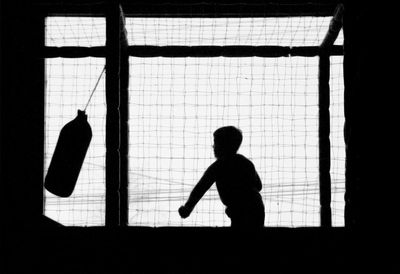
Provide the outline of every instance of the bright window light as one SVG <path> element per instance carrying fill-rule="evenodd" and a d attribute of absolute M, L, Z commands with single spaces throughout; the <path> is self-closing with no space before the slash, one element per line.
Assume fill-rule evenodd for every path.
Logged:
<path fill-rule="evenodd" d="M 130 96 L 129 191 L 130 204 L 129 219 L 131 225 L 166 226 L 229 226 L 230 222 L 224 214 L 224 210 L 214 186 L 199 203 L 194 213 L 187 219 L 181 220 L 176 210 L 184 201 L 205 170 L 214 160 L 212 148 L 214 130 L 224 125 L 235 125 L 243 131 L 244 139 L 239 152 L 253 160 L 263 182 L 262 194 L 266 208 L 266 226 L 319 226 L 318 115 L 318 58 L 301 57 L 283 58 L 145 58 L 131 58 L 131 62 Z"/>
<path fill-rule="evenodd" d="M 72 226 L 93 226 L 105 224 L 105 123 L 106 116 L 105 85 L 104 77 L 102 77 L 86 111 L 88 121 L 92 128 L 93 136 L 77 181 L 74 191 L 69 198 L 61 198 L 56 196 L 44 189 L 44 214 L 62 224 Z M 78 109 L 83 110 L 93 88 L 105 65 L 105 58 L 52 58 L 46 59 L 45 66 L 46 73 L 45 92 L 45 128 L 44 175 L 45 177 L 62 127 L 76 117 Z M 46 46 L 94 46 L 105 44 L 105 18 L 70 17 L 47 17 L 46 22 Z"/>
<path fill-rule="evenodd" d="M 277 18 L 126 18 L 126 27 L 128 34 L 128 41 L 130 45 L 144 45 L 163 46 L 170 45 L 189 46 L 197 46 L 212 45 L 216 46 L 233 45 L 262 46 L 268 45 L 291 46 L 319 46 L 322 42 L 327 32 L 331 17 L 279 17 Z M 339 35 L 335 44 L 342 44 L 343 36 Z"/>
<path fill-rule="evenodd" d="M 199 203 L 190 218 L 182 220 L 176 211 L 184 202 L 204 171 L 214 160 L 211 146 L 213 141 L 212 134 L 218 127 L 229 125 L 237 126 L 243 131 L 244 140 L 239 152 L 253 160 L 263 182 L 262 194 L 266 210 L 265 226 L 320 226 L 318 138 L 318 57 L 252 58 L 143 58 L 131 57 L 130 62 L 129 173 L 129 224 L 142 226 L 229 226 L 230 222 L 224 213 L 224 209 L 214 185 Z M 133 45 L 188 45 L 245 45 L 316 46 L 321 43 L 328 29 L 331 17 L 296 17 L 292 18 L 126 18 L 129 42 Z M 340 164 L 344 158 L 344 143 L 335 142 L 333 186 L 333 225 L 343 225 L 343 197 L 344 167 Z M 339 95 L 343 86 L 335 85 L 335 114 L 343 104 Z M 340 61 L 336 60 L 331 69 L 335 79 L 342 77 L 337 65 Z M 342 116 L 334 114 L 336 132 L 343 120 Z M 341 33 L 336 44 L 343 40 Z"/>
<path fill-rule="evenodd" d="M 190 218 L 182 220 L 176 211 L 185 201 L 207 167 L 215 160 L 212 152 L 213 132 L 221 126 L 234 125 L 243 130 L 244 140 L 239 152 L 253 161 L 263 183 L 262 195 L 266 210 L 265 226 L 320 226 L 318 126 L 318 57 L 244 58 L 207 57 L 201 58 L 146 58 L 130 57 L 129 114 L 129 226 L 231 226 L 214 185 L 199 203 Z M 291 18 L 126 18 L 129 45 L 177 45 L 181 46 L 226 45 L 319 46 L 328 29 L 331 17 L 295 17 Z M 73 194 L 68 198 L 58 198 L 45 190 L 45 215 L 65 225 L 80 226 L 105 225 L 105 126 L 106 116 L 105 81 L 103 76 L 87 109 L 88 119 L 93 131 L 93 137 Z M 45 119 L 45 175 L 49 165 L 61 128 L 75 117 L 78 109 L 83 109 L 105 64 L 104 58 L 51 58 L 46 60 Z M 333 56 L 331 60 L 331 106 L 331 134 L 332 220 L 334 226 L 344 226 L 344 173 L 345 153 L 343 137 L 343 56 Z M 46 21 L 46 46 L 105 46 L 105 19 L 84 17 L 48 17 Z M 343 44 L 343 37 L 341 32 L 335 44 Z"/>
<path fill-rule="evenodd" d="M 105 18 L 97 17 L 59 17 L 55 16 L 46 18 L 46 33 L 45 42 L 46 46 L 55 46 L 59 47 L 64 46 L 88 47 L 93 46 L 105 46 Z"/>
<path fill-rule="evenodd" d="M 331 56 L 330 59 L 331 64 L 330 71 L 330 127 L 331 155 L 331 168 L 330 172 L 331 176 L 331 198 L 332 220 L 332 226 L 344 226 L 344 208 L 345 204 L 344 200 L 345 186 L 345 147 L 343 131 L 345 118 L 344 115 L 344 89 L 343 66 L 343 56 Z"/>

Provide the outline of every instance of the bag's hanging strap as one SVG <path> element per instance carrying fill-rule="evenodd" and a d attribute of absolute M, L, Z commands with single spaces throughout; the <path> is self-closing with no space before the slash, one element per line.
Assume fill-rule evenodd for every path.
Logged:
<path fill-rule="evenodd" d="M 97 81 L 93 90 L 92 91 L 88 101 L 84 109 L 84 113 L 85 112 L 87 107 L 88 107 L 89 103 L 90 102 L 93 95 L 97 87 L 102 76 L 105 71 L 105 67 L 106 69 L 105 65 Z"/>

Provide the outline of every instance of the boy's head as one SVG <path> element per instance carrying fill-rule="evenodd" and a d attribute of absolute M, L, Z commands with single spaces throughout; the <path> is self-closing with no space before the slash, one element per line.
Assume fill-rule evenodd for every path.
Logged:
<path fill-rule="evenodd" d="M 238 150 L 242 142 L 243 137 L 242 136 L 242 132 L 238 129 L 232 126 L 225 126 L 227 127 L 222 127 L 218 129 L 214 132 L 214 151 L 215 157 L 219 158 L 223 156 L 227 156 L 235 154 Z"/>

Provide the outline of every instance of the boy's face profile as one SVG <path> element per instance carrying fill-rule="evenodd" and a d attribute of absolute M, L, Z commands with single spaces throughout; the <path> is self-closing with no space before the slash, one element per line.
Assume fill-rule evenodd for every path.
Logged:
<path fill-rule="evenodd" d="M 215 158 L 218 158 L 218 155 L 220 155 L 219 151 L 220 149 L 217 143 L 216 142 L 215 138 L 214 137 L 214 142 L 213 146 L 214 154 Z"/>
<path fill-rule="evenodd" d="M 230 154 L 234 154 L 234 153 L 227 151 L 229 150 L 227 146 L 222 141 L 215 138 L 214 137 L 214 142 L 213 146 L 214 154 L 216 158 L 220 158 L 224 156 L 226 156 Z"/>
<path fill-rule="evenodd" d="M 217 140 L 214 137 L 213 151 L 214 149 L 214 155 L 216 158 L 220 158 L 222 155 L 222 151 L 221 144 L 218 144 Z"/>

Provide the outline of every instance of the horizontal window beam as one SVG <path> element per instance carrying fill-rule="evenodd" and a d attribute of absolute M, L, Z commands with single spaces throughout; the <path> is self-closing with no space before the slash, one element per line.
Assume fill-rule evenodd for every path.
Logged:
<path fill-rule="evenodd" d="M 132 4 L 128 3 L 124 5 L 124 10 L 127 17 L 182 17 L 193 18 L 197 17 L 210 18 L 249 17 L 278 17 L 301 16 L 332 16 L 334 10 L 337 4 L 335 3 L 294 3 L 260 3 L 230 3 L 221 4 L 215 3 L 175 4 L 168 3 L 166 4 Z"/>
<path fill-rule="evenodd" d="M 326 3 L 311 3 L 308 1 L 293 1 L 289 3 L 263 3 L 259 1 L 244 3 L 218 3 L 218 1 L 214 1 L 195 3 L 182 3 L 178 1 L 170 1 L 167 3 L 160 3 L 157 1 L 149 0 L 144 2 L 121 1 L 120 2 L 125 12 L 126 17 L 162 17 L 199 18 L 218 18 L 241 17 L 281 17 L 304 16 L 332 16 L 336 6 L 339 2 L 333 1 Z M 37 4 L 38 9 L 47 16 L 105 16 L 106 9 L 104 4 L 96 2 L 92 3 L 74 3 L 62 1 L 53 1 L 46 3 Z"/>
<path fill-rule="evenodd" d="M 297 47 L 267 46 L 128 46 L 128 53 L 130 56 L 141 57 L 224 57 L 279 57 L 298 56 L 309 57 L 319 56 L 321 53 L 321 49 L 319 46 Z M 57 58 L 55 57 L 70 58 L 97 57 L 104 58 L 106 55 L 106 48 L 101 46 L 102 47 L 45 47 L 42 55 L 46 58 Z M 331 55 L 343 55 L 343 46 L 333 46 L 328 49 L 324 49 L 324 54 Z"/>
<path fill-rule="evenodd" d="M 90 47 L 80 47 L 66 46 L 64 47 L 44 47 L 42 54 L 43 57 L 48 58 L 55 58 L 59 57 L 66 58 L 77 58 L 92 57 L 96 57 L 105 58 L 106 56 L 106 47 L 104 46 Z"/>

